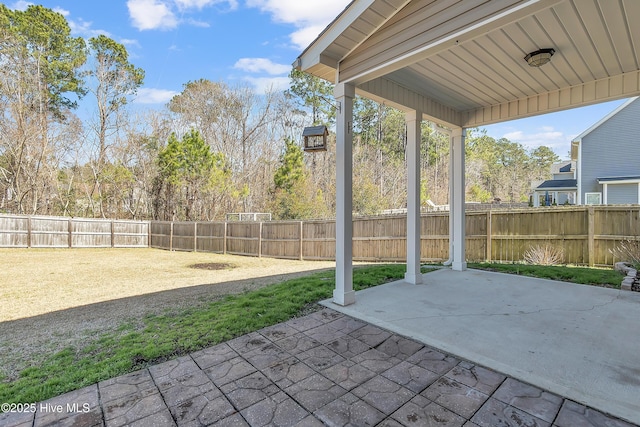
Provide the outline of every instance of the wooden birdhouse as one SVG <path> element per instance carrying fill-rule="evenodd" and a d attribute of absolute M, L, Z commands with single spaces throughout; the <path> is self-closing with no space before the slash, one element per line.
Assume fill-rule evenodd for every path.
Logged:
<path fill-rule="evenodd" d="M 312 152 L 317 151 L 327 151 L 327 141 L 328 131 L 326 126 L 313 126 L 311 127 L 305 127 L 303 132 L 304 142 L 304 151 L 308 151 Z"/>

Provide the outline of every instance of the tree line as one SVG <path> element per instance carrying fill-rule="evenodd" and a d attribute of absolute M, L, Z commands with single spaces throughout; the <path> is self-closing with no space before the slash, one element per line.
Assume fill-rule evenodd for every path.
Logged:
<path fill-rule="evenodd" d="M 87 39 L 72 36 L 66 17 L 42 6 L 29 6 L 25 11 L 11 10 L 0 3 L 0 212 L 72 216 L 172 220 L 217 220 L 232 212 L 270 212 L 278 219 L 331 218 L 335 213 L 335 134 L 330 134 L 327 152 L 304 153 L 300 139 L 304 126 L 336 124 L 332 84 L 292 69 L 289 89 L 259 94 L 249 86 L 232 86 L 203 78 L 185 83 L 182 92 L 172 98 L 163 109 L 132 109 L 132 101 L 144 81 L 144 71 L 131 63 L 125 46 L 104 35 Z M 406 147 L 404 113 L 364 98 L 357 98 L 354 105 L 353 192 L 355 213 L 368 215 L 406 206 Z M 548 178 L 551 164 L 560 159 L 547 146 L 529 150 L 519 143 L 490 137 L 480 129 L 470 129 L 466 141 L 467 167 L 467 200 L 486 202 L 498 198 L 504 201 L 528 201 L 531 180 Z M 421 201 L 448 204 L 449 138 L 436 124 L 423 122 L 421 149 Z M 75 112 L 81 99 L 89 99 L 94 111 L 89 118 L 80 119 Z"/>

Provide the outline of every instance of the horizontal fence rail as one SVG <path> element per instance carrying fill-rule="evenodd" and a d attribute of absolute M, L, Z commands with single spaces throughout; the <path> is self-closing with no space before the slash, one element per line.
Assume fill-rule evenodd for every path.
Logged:
<path fill-rule="evenodd" d="M 193 222 L 133 221 L 0 215 L 0 247 L 149 247 L 179 251 L 193 251 L 288 259 L 335 260 L 336 225 L 334 220 L 245 222 Z M 611 251 L 623 240 L 640 238 L 640 205 L 626 206 L 552 207 L 529 209 L 507 209 L 466 212 L 466 257 L 468 261 L 492 261 L 509 262 L 522 260 L 526 251 L 535 246 L 551 243 L 564 249 L 564 263 L 590 265 L 612 265 L 617 261 Z M 353 225 L 353 259 L 359 261 L 381 261 L 402 262 L 406 260 L 406 215 L 354 218 Z M 447 212 L 429 212 L 421 215 L 421 261 L 442 261 L 449 257 L 449 217 Z"/>
<path fill-rule="evenodd" d="M 640 238 L 640 206 L 603 206 L 555 207 L 528 209 L 466 211 L 466 257 L 468 261 L 490 261 L 509 262 L 522 260 L 526 250 L 549 242 L 563 248 L 565 263 L 588 265 L 612 265 L 615 261 L 611 250 L 623 240 Z M 211 222 L 191 223 L 151 222 L 151 247 L 172 250 L 189 250 L 291 259 L 335 260 L 335 220 L 316 220 L 310 221 L 238 222 L 220 223 Z M 353 225 L 353 259 L 359 261 L 383 261 L 402 262 L 406 260 L 406 215 L 354 218 Z M 443 261 L 449 257 L 449 217 L 447 212 L 430 212 L 421 215 L 421 261 Z"/>
<path fill-rule="evenodd" d="M 141 221 L 55 217 L 12 215 L 0 214 L 0 247 L 33 248 L 60 248 L 149 247 L 149 221 Z"/>

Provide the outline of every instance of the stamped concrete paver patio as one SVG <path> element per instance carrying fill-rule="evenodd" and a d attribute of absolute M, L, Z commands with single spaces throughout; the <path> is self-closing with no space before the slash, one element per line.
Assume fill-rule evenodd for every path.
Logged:
<path fill-rule="evenodd" d="M 341 307 L 328 300 L 320 302 L 325 306 L 370 324 L 353 333 L 363 340 L 373 339 L 376 335 L 365 333 L 367 329 L 378 327 L 427 345 L 409 358 L 408 362 L 451 379 L 488 396 L 495 392 L 488 385 L 493 383 L 490 377 L 481 377 L 488 384 L 475 384 L 476 378 L 464 372 L 457 359 L 465 359 L 535 387 L 531 389 L 511 380 L 506 382 L 491 396 L 496 400 L 484 404 L 496 411 L 511 411 L 514 418 L 522 417 L 518 410 L 551 424 L 581 425 L 563 422 L 564 416 L 555 418 L 561 403 L 559 396 L 640 425 L 640 331 L 640 293 L 634 292 L 469 269 L 461 272 L 448 269 L 439 269 L 423 275 L 423 285 L 411 285 L 402 280 L 356 292 L 356 304 Z M 454 398 L 447 396 L 448 388 L 431 386 L 421 395 L 443 406 Z M 491 426 L 496 421 L 481 409 L 471 419 Z M 369 343 L 378 351 L 387 345 L 374 340 Z M 526 407 L 528 401 L 536 402 L 537 410 Z M 532 400 L 541 390 L 547 390 L 537 400 Z M 428 346 L 434 347 L 441 351 L 434 353 Z M 443 357 L 442 352 L 457 356 Z M 513 401 L 506 396 L 518 396 Z"/>
<path fill-rule="evenodd" d="M 326 308 L 318 312 L 261 330 L 209 348 L 35 404 L 35 412 L 0 414 L 1 426 L 232 426 L 446 426 L 453 427 L 542 426 L 569 427 L 592 426 L 627 427 L 632 425 L 559 396 L 456 357 L 330 309 Z"/>

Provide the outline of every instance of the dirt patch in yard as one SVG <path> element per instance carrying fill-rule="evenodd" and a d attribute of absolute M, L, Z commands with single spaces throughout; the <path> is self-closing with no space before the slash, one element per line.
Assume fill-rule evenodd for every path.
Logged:
<path fill-rule="evenodd" d="M 14 377 L 21 369 L 39 361 L 43 356 L 70 346 L 78 348 L 89 338 L 103 332 L 114 330 L 123 323 L 140 324 L 144 316 L 204 305 L 225 295 L 241 293 L 321 270 L 335 267 L 335 263 L 270 259 L 201 253 L 173 252 L 151 249 L 0 249 L 0 257 L 3 267 L 0 271 L 0 376 Z"/>
<path fill-rule="evenodd" d="M 192 268 L 210 270 L 219 270 L 232 269 L 236 267 L 232 265 L 224 263 L 197 263 L 199 264 L 194 264 L 190 266 Z"/>

